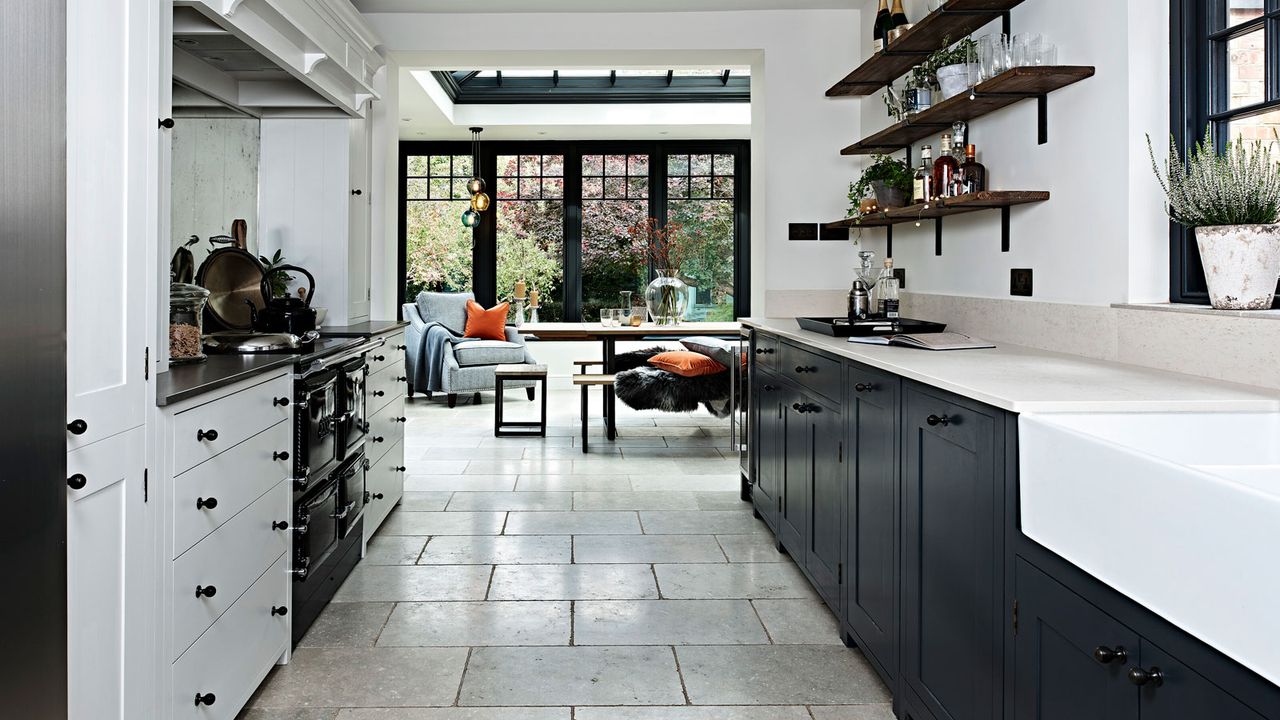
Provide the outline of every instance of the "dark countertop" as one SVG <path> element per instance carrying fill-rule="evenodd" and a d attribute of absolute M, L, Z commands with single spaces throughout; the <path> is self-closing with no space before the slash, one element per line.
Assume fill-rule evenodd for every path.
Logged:
<path fill-rule="evenodd" d="M 382 321 L 370 321 L 343 326 L 320 327 L 321 336 L 330 337 L 371 337 L 390 333 L 402 329 L 408 325 L 407 321 L 386 320 Z"/>
<path fill-rule="evenodd" d="M 240 381 L 261 373 L 289 367 L 298 362 L 305 362 L 337 353 L 360 344 L 364 336 L 323 337 L 317 341 L 311 353 L 231 354 L 218 355 L 210 354 L 205 362 L 187 365 L 175 366 L 157 376 L 157 406 L 167 406 Z"/>

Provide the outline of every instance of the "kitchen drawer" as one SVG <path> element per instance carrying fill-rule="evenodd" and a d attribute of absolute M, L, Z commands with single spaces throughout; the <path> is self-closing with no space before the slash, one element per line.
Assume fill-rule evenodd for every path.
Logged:
<path fill-rule="evenodd" d="M 772 371 L 777 371 L 779 367 L 779 356 L 780 344 L 777 338 L 756 331 L 755 336 L 755 360 L 759 366 Z"/>
<path fill-rule="evenodd" d="M 366 542 L 376 531 L 403 495 L 404 473 L 404 447 L 403 442 L 397 442 L 376 462 L 371 466 L 366 475 L 366 487 L 370 495 L 370 500 L 366 507 L 364 522 L 364 535 Z"/>
<path fill-rule="evenodd" d="M 838 404 L 842 403 L 842 380 L 843 368 L 840 362 L 783 342 L 780 349 L 781 373 L 788 379 L 802 387 L 813 391 Z"/>
<path fill-rule="evenodd" d="M 291 520 L 291 490 L 289 482 L 281 482 L 173 562 L 172 582 L 173 596 L 173 643 L 170 657 L 177 657 L 236 601 L 273 562 L 288 551 L 291 529 L 273 529 L 273 523 Z M 196 596 L 196 586 L 215 588 L 214 596 Z"/>
<path fill-rule="evenodd" d="M 278 399 L 292 399 L 292 379 L 287 375 L 281 375 L 260 384 L 178 413 L 173 422 L 174 476 L 178 475 L 290 417 L 290 405 L 281 405 Z"/>
<path fill-rule="evenodd" d="M 403 331 L 385 336 L 385 343 L 382 347 L 369 351 L 366 356 L 371 374 L 378 372 L 399 362 L 403 362 L 405 355 L 405 335 Z"/>
<path fill-rule="evenodd" d="M 368 377 L 366 385 L 366 411 L 370 416 L 375 414 L 395 399 L 405 397 L 407 390 L 405 379 L 405 364 L 401 361 L 386 366 Z"/>
<path fill-rule="evenodd" d="M 174 720 L 233 720 L 288 646 L 290 634 L 289 615 L 272 614 L 272 608 L 286 607 L 289 588 L 288 558 L 281 555 L 253 584 L 235 604 L 174 663 L 167 718 Z M 195 705 L 196 694 L 214 696 L 212 704 Z"/>
<path fill-rule="evenodd" d="M 404 397 L 395 397 L 391 402 L 369 418 L 369 431 L 366 437 L 366 455 L 371 462 L 376 462 L 394 445 L 402 440 L 404 435 Z"/>
<path fill-rule="evenodd" d="M 176 478 L 172 495 L 173 509 L 173 544 L 171 557 L 176 558 L 291 474 L 292 423 L 281 422 Z"/>

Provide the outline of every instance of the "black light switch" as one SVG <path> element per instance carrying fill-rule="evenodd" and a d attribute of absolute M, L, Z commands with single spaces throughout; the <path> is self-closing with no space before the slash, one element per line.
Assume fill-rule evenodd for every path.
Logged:
<path fill-rule="evenodd" d="M 850 236 L 848 227 L 837 227 L 824 225 L 820 227 L 820 235 L 819 239 L 822 241 L 848 241 Z"/>
<path fill-rule="evenodd" d="M 1015 269 L 1011 269 L 1011 278 L 1010 293 L 1013 296 L 1030 297 L 1033 295 L 1033 273 L 1032 269 Z"/>
<path fill-rule="evenodd" d="M 818 223 L 789 223 L 789 230 L 788 239 L 792 241 L 817 241 L 819 238 Z"/>

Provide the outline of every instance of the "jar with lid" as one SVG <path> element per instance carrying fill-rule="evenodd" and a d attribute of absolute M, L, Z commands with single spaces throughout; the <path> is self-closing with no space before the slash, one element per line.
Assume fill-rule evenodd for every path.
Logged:
<path fill-rule="evenodd" d="M 184 283 L 171 283 L 170 289 L 169 344 L 169 365 L 175 365 L 202 362 L 207 359 L 202 350 L 203 320 L 203 311 L 210 293 L 207 289 L 196 285 Z"/>

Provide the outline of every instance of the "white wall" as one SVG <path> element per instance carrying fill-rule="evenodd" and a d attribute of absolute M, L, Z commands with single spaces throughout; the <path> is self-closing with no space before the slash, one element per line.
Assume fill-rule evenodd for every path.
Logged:
<path fill-rule="evenodd" d="M 186 243 L 192 233 L 204 240 L 213 235 L 229 234 L 234 219 L 245 219 L 248 226 L 248 248 L 255 253 L 258 246 L 258 199 L 259 121 L 255 118 L 208 118 L 178 117 L 172 131 L 171 244 L 170 253 Z M 211 248 L 206 241 L 191 247 L 197 268 Z"/>
<path fill-rule="evenodd" d="M 644 64 L 721 62 L 752 65 L 752 306 L 755 314 L 764 314 L 766 291 L 847 287 L 855 257 L 853 249 L 845 243 L 787 242 L 787 223 L 829 221 L 843 217 L 846 206 L 845 190 L 856 166 L 837 151 L 860 134 L 858 104 L 825 99 L 824 91 L 858 62 L 861 20 L 856 10 L 728 12 L 499 14 L 474 15 L 376 14 L 366 15 L 393 61 L 403 68 L 449 68 L 498 63 L 544 65 L 567 59 L 575 65 L 609 63 Z M 374 238 L 376 258 L 393 254 L 377 250 L 378 243 L 396 243 L 392 223 Z M 395 311 L 384 304 L 373 311 L 375 318 Z M 399 115 L 388 108 L 390 121 Z"/>

